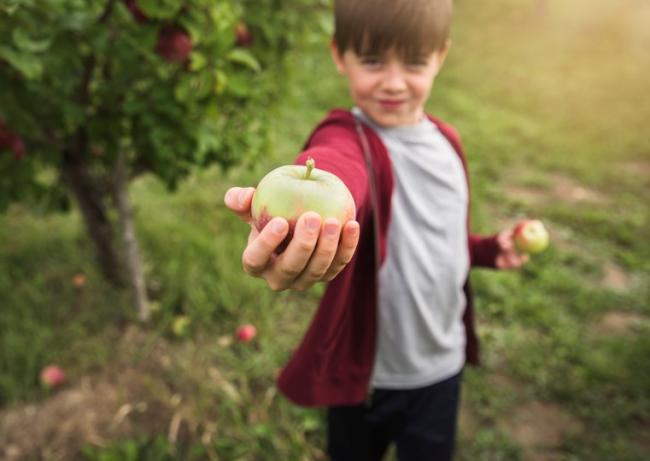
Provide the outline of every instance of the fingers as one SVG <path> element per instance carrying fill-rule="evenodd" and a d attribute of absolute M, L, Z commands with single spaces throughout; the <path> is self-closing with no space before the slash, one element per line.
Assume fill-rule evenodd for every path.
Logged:
<path fill-rule="evenodd" d="M 298 219 L 290 242 L 285 251 L 278 256 L 273 252 L 288 234 L 288 222 L 281 218 L 275 218 L 259 233 L 252 226 L 248 244 L 242 256 L 242 264 L 246 273 L 255 276 L 264 278 L 271 289 L 278 291 L 289 288 L 304 290 L 321 281 L 331 281 L 345 266 L 351 260 L 359 240 L 359 224 L 355 221 L 349 221 L 341 230 L 341 223 L 335 218 L 328 218 L 323 222 L 317 213 L 307 212 Z M 237 200 L 236 196 L 227 198 L 227 200 Z M 230 191 L 227 195 L 239 193 Z"/>
<path fill-rule="evenodd" d="M 228 190 L 224 196 L 224 202 L 226 206 L 243 220 L 246 222 L 250 222 L 251 218 L 250 211 L 251 203 L 255 190 L 253 187 L 233 187 Z"/>
<path fill-rule="evenodd" d="M 265 276 L 268 284 L 274 290 L 281 290 L 292 287 L 299 288 L 294 286 L 295 281 L 306 269 L 311 259 L 318 242 L 321 230 L 321 218 L 317 213 L 311 212 L 305 212 L 297 221 L 293 236 L 287 248 L 275 261 L 272 268 Z M 307 287 L 304 283 L 300 285 L 303 289 Z"/>
<path fill-rule="evenodd" d="M 503 251 L 497 258 L 496 262 L 497 268 L 502 269 L 516 269 L 521 267 L 529 260 L 529 256 L 525 254 L 520 254 L 513 250 L 511 251 Z"/>
<path fill-rule="evenodd" d="M 513 240 L 514 233 L 512 229 L 506 229 L 498 234 L 497 239 L 500 247 L 502 251 L 510 251 L 514 249 L 514 238 Z"/>
<path fill-rule="evenodd" d="M 256 235 L 257 231 L 252 229 L 248 244 L 242 255 L 242 265 L 246 273 L 255 276 L 262 276 L 271 262 L 275 259 L 274 251 L 287 235 L 288 231 L 288 224 L 286 220 L 282 218 L 274 218 L 265 226 L 263 230 Z"/>
<path fill-rule="evenodd" d="M 513 229 L 507 229 L 498 234 L 497 238 L 500 248 L 500 253 L 496 260 L 496 268 L 509 270 L 510 269 L 516 269 L 521 267 L 529 260 L 529 256 L 524 253 L 519 253 L 514 242 L 514 233 Z"/>
<path fill-rule="evenodd" d="M 306 267 L 303 271 L 295 280 L 292 287 L 299 290 L 303 290 L 308 288 L 315 283 L 321 280 L 330 267 L 339 247 L 339 239 L 341 232 L 341 223 L 335 218 L 327 218 L 323 223 L 318 241 L 314 252 Z"/>
<path fill-rule="evenodd" d="M 322 280 L 326 282 L 330 281 L 338 275 L 341 271 L 351 260 L 358 244 L 360 232 L 359 223 L 356 221 L 348 221 L 343 228 L 341 239 L 336 254 L 332 263 L 323 277 Z"/>

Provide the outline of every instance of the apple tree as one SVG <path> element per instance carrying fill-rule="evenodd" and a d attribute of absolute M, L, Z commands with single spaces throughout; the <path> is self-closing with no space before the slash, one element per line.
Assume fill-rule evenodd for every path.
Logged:
<path fill-rule="evenodd" d="M 264 123 L 256 109 L 271 102 L 281 82 L 282 55 L 299 36 L 299 25 L 305 19 L 301 12 L 321 3 L 293 0 L 0 0 L 0 212 L 15 200 L 50 209 L 66 207 L 71 197 L 80 211 L 104 276 L 117 286 L 130 282 L 135 290 L 141 320 L 148 319 L 146 295 L 127 191 L 128 180 L 148 171 L 172 188 L 194 169 L 214 164 L 227 166 L 260 152 L 265 142 Z M 116 245 L 120 233 L 123 245 Z"/>

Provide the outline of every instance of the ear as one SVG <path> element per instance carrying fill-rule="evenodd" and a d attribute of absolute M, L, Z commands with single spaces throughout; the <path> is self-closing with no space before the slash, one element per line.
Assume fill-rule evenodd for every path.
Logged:
<path fill-rule="evenodd" d="M 330 49 L 331 55 L 337 69 L 340 74 L 345 74 L 346 72 L 345 66 L 343 60 L 343 58 L 334 40 L 330 41 Z"/>

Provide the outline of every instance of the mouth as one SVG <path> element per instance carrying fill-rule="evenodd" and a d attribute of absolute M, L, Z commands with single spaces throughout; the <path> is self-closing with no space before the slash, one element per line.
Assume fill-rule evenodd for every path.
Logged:
<path fill-rule="evenodd" d="M 379 104 L 383 107 L 389 109 L 394 109 L 398 108 L 403 105 L 406 101 L 402 99 L 398 100 L 392 99 L 380 99 L 382 100 L 378 100 Z"/>

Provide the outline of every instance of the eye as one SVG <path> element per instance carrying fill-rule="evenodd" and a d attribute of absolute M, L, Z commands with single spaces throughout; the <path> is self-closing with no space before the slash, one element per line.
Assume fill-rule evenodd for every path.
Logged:
<path fill-rule="evenodd" d="M 415 57 L 417 58 L 412 58 L 407 61 L 407 65 L 410 67 L 418 68 L 425 67 L 428 65 L 428 59 L 424 57 Z"/>
<path fill-rule="evenodd" d="M 360 57 L 360 61 L 362 65 L 370 67 L 376 67 L 380 65 L 381 65 L 382 61 L 379 56 L 369 55 L 365 55 Z"/>

